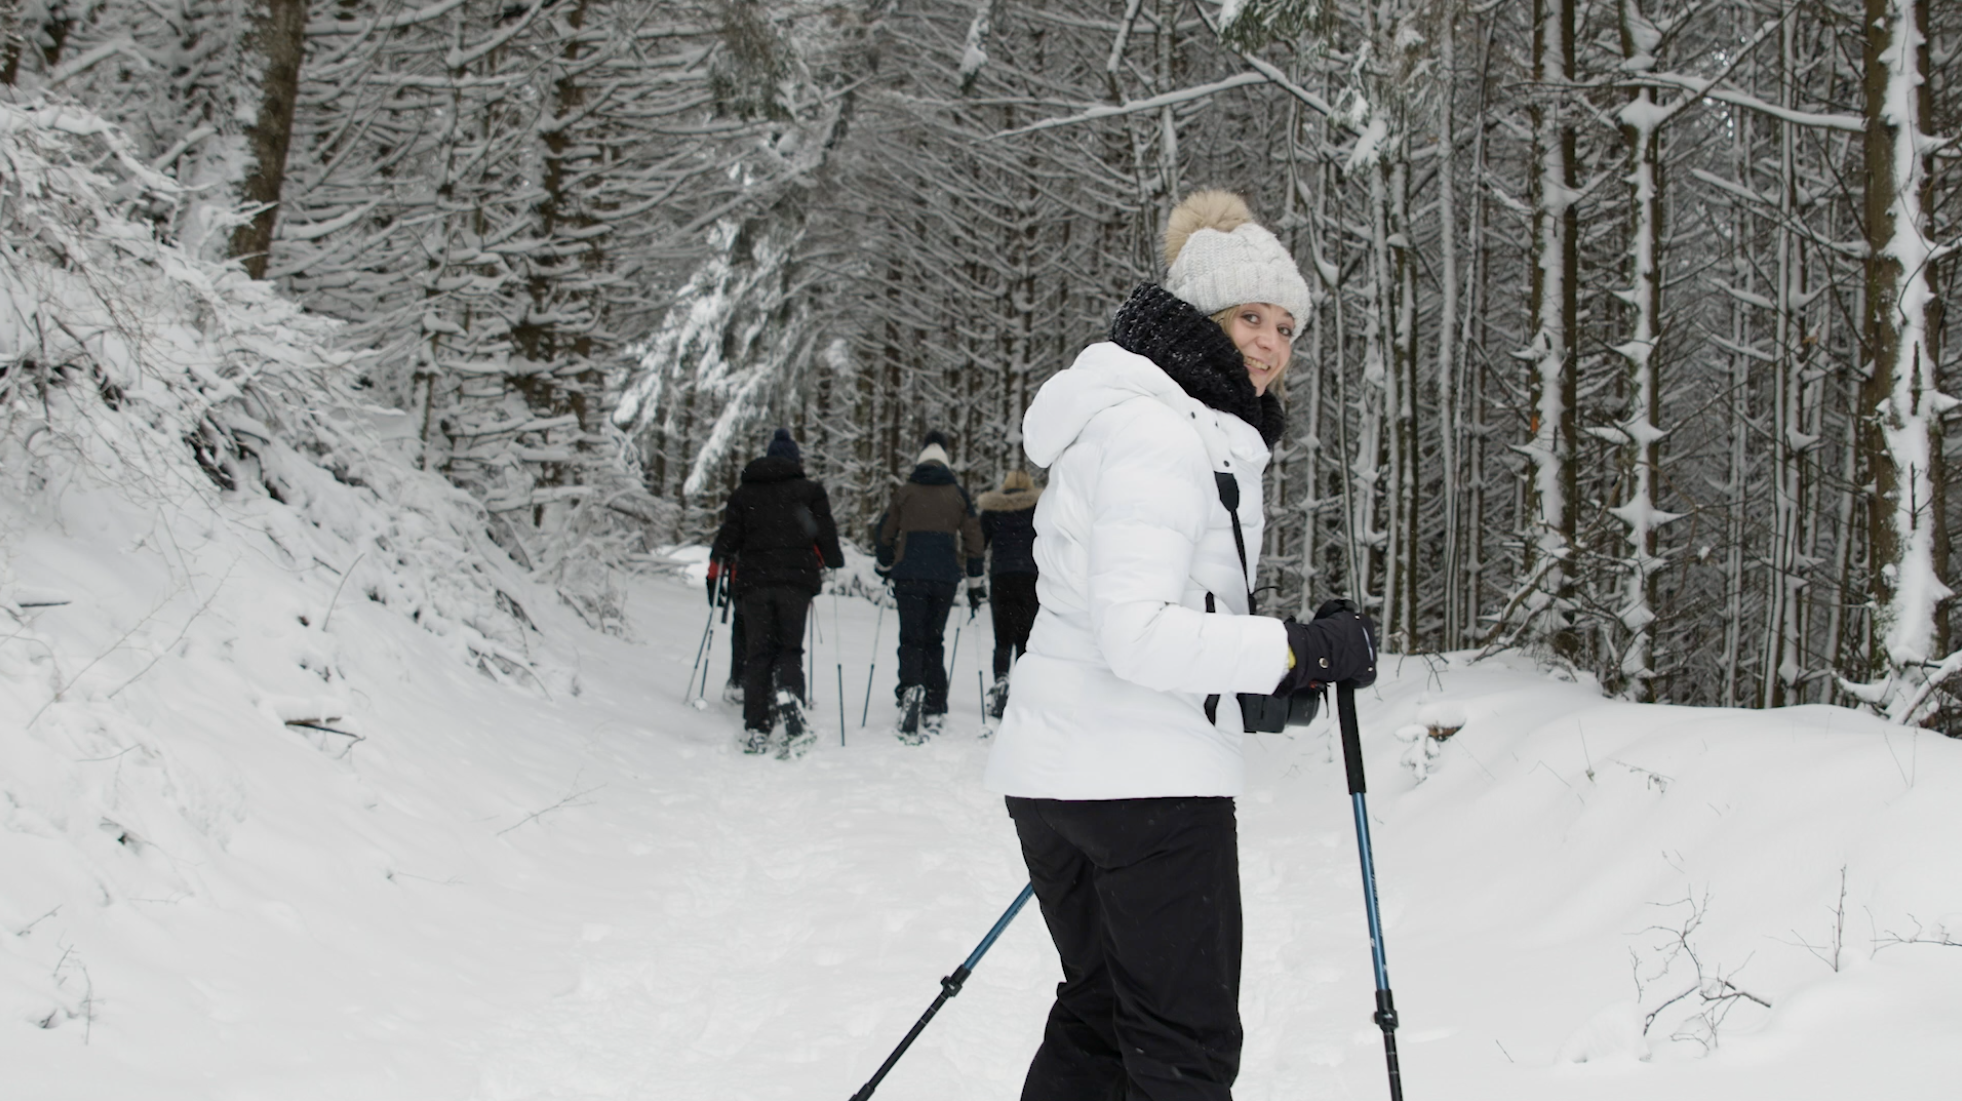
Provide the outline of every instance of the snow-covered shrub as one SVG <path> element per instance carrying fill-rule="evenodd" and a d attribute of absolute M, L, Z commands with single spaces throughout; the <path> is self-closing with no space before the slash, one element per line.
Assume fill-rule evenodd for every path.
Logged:
<path fill-rule="evenodd" d="M 117 128 L 86 109 L 54 99 L 0 103 L 0 487 L 22 510 L 52 513 L 55 497 L 72 488 L 105 489 L 148 505 L 262 533 L 275 555 L 295 569 L 324 568 L 339 576 L 338 599 L 369 599 L 396 609 L 455 645 L 459 657 L 500 678 L 533 664 L 529 583 L 488 540 L 483 507 L 439 477 L 407 466 L 381 443 L 374 421 L 380 416 L 352 386 L 357 356 L 332 346 L 334 323 L 309 315 L 234 265 L 208 262 L 161 239 L 156 230 L 188 197 L 178 183 L 146 167 Z"/>

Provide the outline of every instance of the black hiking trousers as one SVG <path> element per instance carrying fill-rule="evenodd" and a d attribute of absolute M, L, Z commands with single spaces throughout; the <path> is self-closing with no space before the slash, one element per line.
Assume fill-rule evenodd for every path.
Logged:
<path fill-rule="evenodd" d="M 994 677 L 998 680 L 1008 674 L 1014 658 L 1025 652 L 1028 640 L 1038 609 L 1036 585 L 1038 575 L 1033 573 L 1003 573 L 992 575 L 989 598 L 995 637 L 993 660 Z"/>
<path fill-rule="evenodd" d="M 773 587 L 746 591 L 742 599 L 743 622 L 747 645 L 744 667 L 744 720 L 747 730 L 768 730 L 772 728 L 775 688 L 787 688 L 802 701 L 805 689 L 803 671 L 805 617 L 813 596 L 803 589 Z"/>
<path fill-rule="evenodd" d="M 959 583 L 915 580 L 900 580 L 893 583 L 899 621 L 898 680 L 896 691 L 901 696 L 908 687 L 919 685 L 926 689 L 923 712 L 927 714 L 944 714 L 948 708 L 948 681 L 944 641 L 946 625 Z"/>
<path fill-rule="evenodd" d="M 1229 1101 L 1239 1065 L 1243 1034 L 1238 1009 L 1242 932 L 1235 809 L 1230 797 L 1198 797 L 1073 801 L 1009 797 L 1005 802 L 1014 821 L 1037 900 L 1061 960 L 1064 975 L 1021 1095 L 1022 1101 Z"/>

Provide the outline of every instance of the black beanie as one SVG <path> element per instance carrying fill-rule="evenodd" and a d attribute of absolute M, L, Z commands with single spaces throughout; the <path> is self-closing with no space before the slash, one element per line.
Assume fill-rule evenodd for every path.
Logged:
<path fill-rule="evenodd" d="M 780 427 L 775 430 L 766 451 L 767 456 L 787 459 L 793 462 L 801 463 L 801 454 L 798 446 L 786 428 Z"/>
<path fill-rule="evenodd" d="M 945 450 L 950 449 L 950 444 L 946 436 L 938 430 L 932 430 L 927 432 L 922 442 L 922 448 L 936 445 Z"/>

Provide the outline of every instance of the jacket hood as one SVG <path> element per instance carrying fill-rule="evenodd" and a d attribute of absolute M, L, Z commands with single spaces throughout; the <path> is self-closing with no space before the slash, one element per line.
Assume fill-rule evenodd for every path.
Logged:
<path fill-rule="evenodd" d="M 1175 406 L 1187 396 L 1169 376 L 1148 359 L 1105 341 L 1085 347 L 1069 368 L 1054 375 L 1042 385 L 1023 417 L 1024 451 L 1037 466 L 1050 467 L 1096 415 L 1119 404 L 1143 396 Z"/>
<path fill-rule="evenodd" d="M 803 477 L 804 473 L 799 462 L 776 455 L 766 455 L 747 464 L 741 473 L 741 481 L 748 483 L 761 483 L 785 481 Z"/>
<path fill-rule="evenodd" d="M 998 512 L 1023 510 L 1033 508 L 1042 494 L 1042 490 L 1025 486 L 985 492 L 977 497 L 977 505 L 981 510 Z"/>
<path fill-rule="evenodd" d="M 909 478 L 910 482 L 926 485 L 956 485 L 956 478 L 948 467 L 938 462 L 927 462 L 916 466 Z"/>

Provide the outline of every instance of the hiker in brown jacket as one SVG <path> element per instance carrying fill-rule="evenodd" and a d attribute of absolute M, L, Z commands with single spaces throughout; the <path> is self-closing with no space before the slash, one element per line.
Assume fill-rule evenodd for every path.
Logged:
<path fill-rule="evenodd" d="M 878 523 L 875 542 L 880 573 L 893 581 L 900 623 L 898 703 L 902 711 L 899 738 L 914 745 L 941 729 L 947 709 L 948 683 L 943 644 L 946 622 L 957 590 L 965 577 L 971 606 L 977 609 L 984 594 L 983 543 L 979 521 L 966 491 L 958 483 L 949 467 L 945 436 L 930 431 L 909 480 L 895 489 L 890 505 Z"/>

